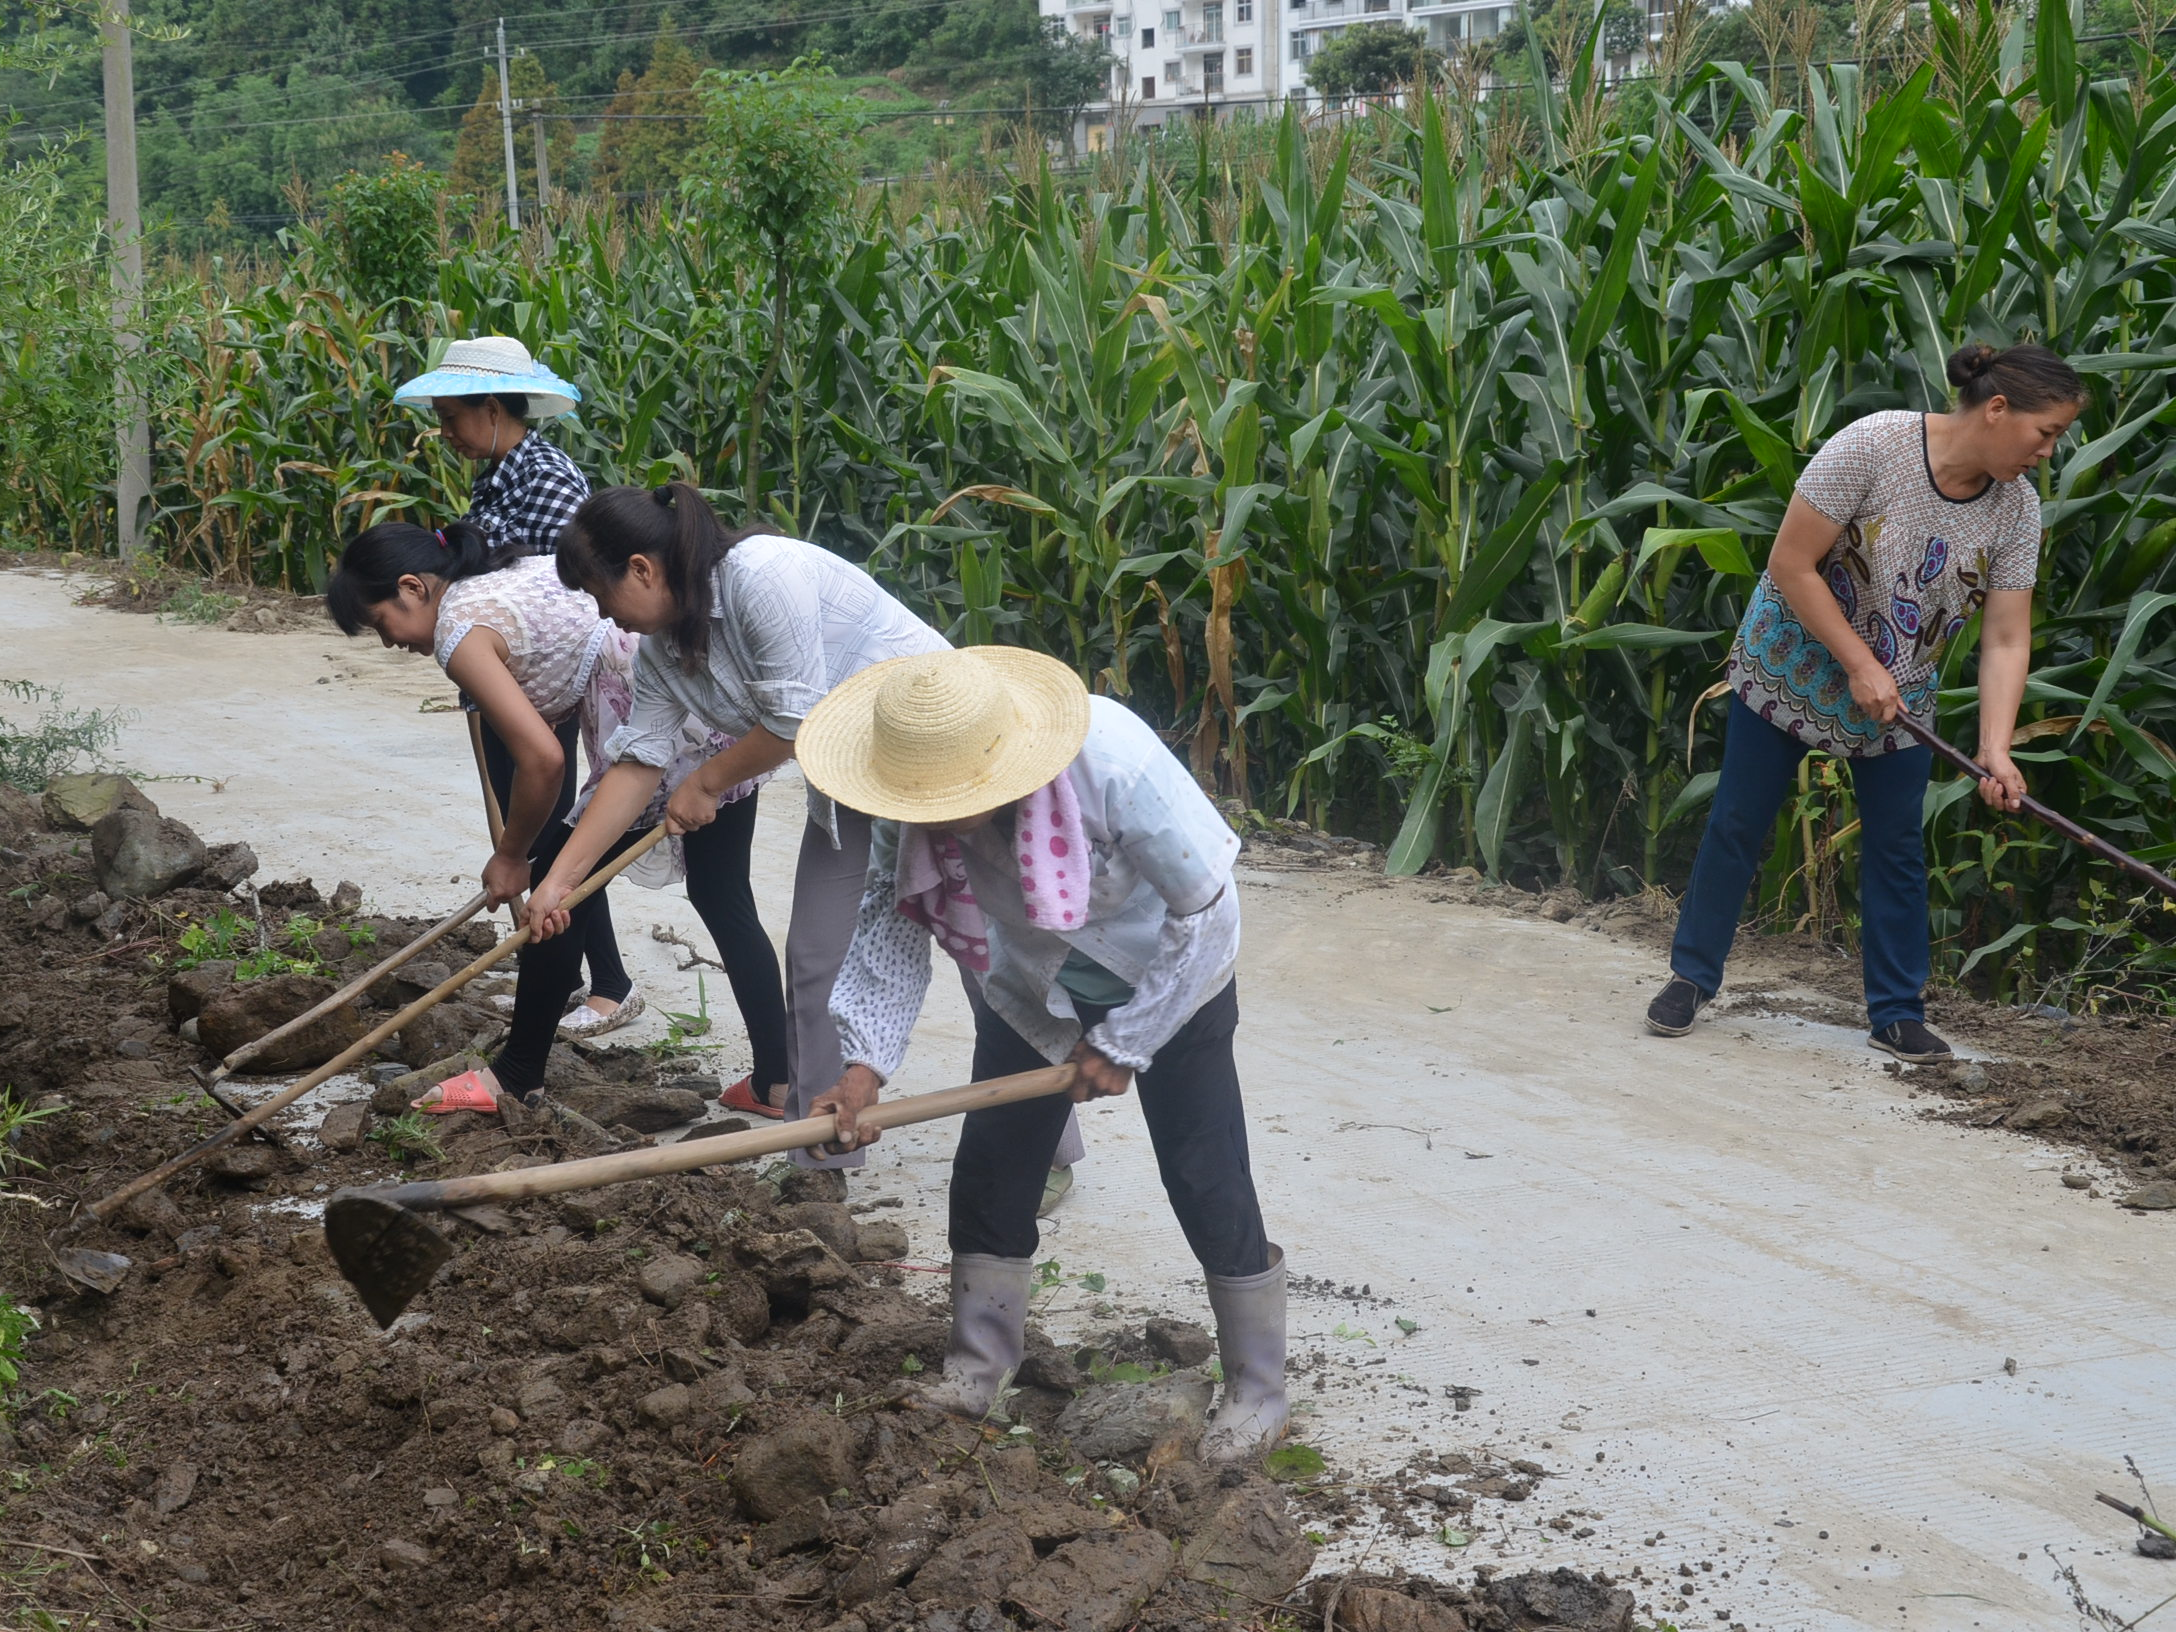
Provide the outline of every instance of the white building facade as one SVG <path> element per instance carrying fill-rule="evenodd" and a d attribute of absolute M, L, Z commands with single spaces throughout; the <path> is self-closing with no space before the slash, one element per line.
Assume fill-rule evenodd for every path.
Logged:
<path fill-rule="evenodd" d="M 1271 114 L 1288 98 L 1308 98 L 1306 60 L 1338 30 L 1357 24 L 1401 23 L 1426 33 L 1429 43 L 1449 53 L 1469 41 L 1493 37 L 1513 15 L 1513 7 L 1491 0 L 1239 0 L 1039 0 L 1041 14 L 1107 46 L 1114 58 L 1109 99 L 1087 105 L 1080 141 L 1090 151 L 1109 146 L 1113 129 L 1150 130 L 1193 117 L 1226 117 L 1243 108 Z"/>

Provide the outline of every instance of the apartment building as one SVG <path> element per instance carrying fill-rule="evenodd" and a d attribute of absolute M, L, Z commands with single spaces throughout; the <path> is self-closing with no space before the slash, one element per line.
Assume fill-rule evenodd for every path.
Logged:
<path fill-rule="evenodd" d="M 1175 0 L 1039 0 L 1041 14 L 1105 44 L 1114 56 L 1110 99 L 1088 105 L 1076 135 L 1081 146 L 1094 151 L 1109 145 L 1114 126 L 1143 132 L 1191 117 L 1228 117 L 1241 107 L 1271 113 L 1289 98 L 1311 100 L 1306 61 L 1339 30 L 1358 24 L 1400 23 L 1424 33 L 1430 45 L 1448 54 L 1499 33 L 1514 17 L 1514 7 L 1499 0 Z M 1667 0 L 1646 0 L 1653 35 Z"/>

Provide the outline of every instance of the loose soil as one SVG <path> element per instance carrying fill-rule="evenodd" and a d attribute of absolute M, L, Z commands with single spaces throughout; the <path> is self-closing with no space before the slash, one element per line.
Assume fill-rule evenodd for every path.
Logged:
<path fill-rule="evenodd" d="M 139 568 L 128 568 L 107 558 L 46 551 L 0 551 L 0 567 L 9 570 L 63 571 L 87 576 L 80 603 L 118 611 L 152 615 L 243 633 L 273 633 L 321 626 L 325 615 L 323 598 L 255 585 L 211 580 L 155 562 Z"/>
<path fill-rule="evenodd" d="M 1297 1586 L 1314 1554 L 1284 1485 L 1187 1461 L 1183 1435 L 1131 1456 L 1077 1457 L 1057 1421 L 1074 1399 L 1200 1356 L 1199 1332 L 1120 1330 L 1073 1354 L 1035 1341 L 1007 1422 L 960 1424 L 912 1406 L 910 1380 L 942 1355 L 942 1311 L 910 1293 L 899 1227 L 850 1212 L 828 1176 L 723 1169 L 442 1219 L 458 1250 L 440 1279 L 390 1333 L 378 1333 L 331 1264 L 317 1219 L 330 1190 L 388 1180 L 402 1164 L 359 1130 L 367 1088 L 351 1080 L 334 1113 L 308 1101 L 286 1121 L 287 1145 L 242 1144 L 70 1243 L 129 1255 L 137 1267 L 113 1297 L 90 1295 L 55 1272 L 44 1243 L 78 1208 L 224 1123 L 186 1074 L 204 1055 L 177 1035 L 168 990 L 180 929 L 220 911 L 259 912 L 276 939 L 292 915 L 326 916 L 310 885 L 269 885 L 236 898 L 186 888 L 94 924 L 70 911 L 92 891 L 87 835 L 47 831 L 33 802 L 0 790 L 0 1084 L 43 1115 L 17 1137 L 0 1214 L 0 1281 L 39 1321 L 0 1417 L 0 1595 L 10 1624 L 47 1627 L 897 1628 L 976 1632 L 1047 1623 L 1078 1630 L 1310 1624 L 1484 1632 L 1545 1626 L 1628 1631 L 1633 1598 L 1606 1580 L 1563 1569 L 1454 1584 L 1361 1576 Z M 407 1173 L 450 1177 L 627 1147 L 585 1117 L 515 1112 L 437 1119 L 443 1158 L 414 1160 Z M 1539 1464 L 1496 1465 L 1449 1448 L 1418 1454 L 1384 1506 L 1432 1506 L 1449 1526 L 1530 1493 Z M 555 1098 L 674 1074 L 635 1051 L 557 1052 Z M 1352 1504 L 1331 1473 L 1303 1497 L 1314 1513 Z M 384 921 L 386 946 L 422 926 Z M 385 1083 L 380 1117 L 407 1091 Z"/>

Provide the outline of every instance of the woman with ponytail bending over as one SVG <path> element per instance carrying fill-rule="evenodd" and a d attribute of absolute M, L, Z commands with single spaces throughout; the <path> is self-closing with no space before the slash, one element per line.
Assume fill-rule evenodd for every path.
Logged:
<path fill-rule="evenodd" d="M 327 589 L 327 612 L 346 634 L 375 631 L 385 644 L 435 656 L 509 746 L 514 766 L 502 837 L 481 875 L 494 906 L 522 893 L 557 860 L 604 769 L 602 746 L 632 712 L 636 637 L 602 618 L 591 596 L 563 586 L 552 558 L 494 545 L 480 529 L 458 521 L 436 532 L 401 521 L 370 528 L 349 544 Z M 685 875 L 689 897 L 713 937 L 746 1025 L 759 1081 L 785 1072 L 785 1016 L 777 960 L 757 914 L 748 876 L 757 779 L 720 787 L 712 803 L 715 820 L 635 864 L 625 876 L 656 888 Z M 494 1110 L 502 1093 L 531 1098 L 541 1089 L 546 1057 L 587 952 L 596 996 L 639 1008 L 616 948 L 603 891 L 572 911 L 576 933 L 522 953 L 510 1037 L 488 1071 L 463 1073 L 429 1091 L 416 1107 L 425 1111 Z M 682 718 L 656 725 L 667 763 L 655 796 L 629 825 L 640 831 L 656 825 L 667 797 L 695 768 L 732 746 L 732 739 Z M 591 770 L 579 796 L 563 727 L 577 725 Z"/>
<path fill-rule="evenodd" d="M 1672 946 L 1671 978 L 1647 1011 L 1647 1029 L 1661 1036 L 1684 1036 L 1716 992 L 1762 849 L 1804 754 L 1817 748 L 1849 761 L 1860 821 L 1862 944 L 1870 1045 L 1913 1064 L 1949 1060 L 1950 1046 L 1925 1025 L 1923 989 L 1930 973 L 1928 898 L 1921 825 L 1932 755 L 1900 727 L 1900 715 L 1933 729 L 1940 651 L 1979 613 L 1979 762 L 1991 773 L 1979 790 L 1989 807 L 2015 811 L 2026 787 L 2009 751 L 2026 680 L 2041 529 L 2039 497 L 2028 478 L 2080 414 L 2085 394 L 2076 371 L 2045 347 L 1966 345 L 1947 362 L 1957 401 L 1949 413 L 1876 412 L 1840 430 L 1806 466 L 1737 634 L 1726 673 L 1732 692 L 1721 773 Z"/>

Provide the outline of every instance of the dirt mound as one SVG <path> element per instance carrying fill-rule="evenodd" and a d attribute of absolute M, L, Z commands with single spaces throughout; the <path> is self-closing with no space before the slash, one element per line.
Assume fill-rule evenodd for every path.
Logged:
<path fill-rule="evenodd" d="M 0 1287 L 36 1317 L 0 1427 L 11 1482 L 0 1557 L 25 1624 L 328 1627 L 971 1629 L 1050 1624 L 1090 1632 L 1257 1621 L 1297 1589 L 1315 1557 L 1283 1485 L 1187 1461 L 1184 1434 L 1091 1459 L 1065 1437 L 1060 1417 L 1109 1425 L 1096 1400 L 1144 1377 L 1092 1378 L 1113 1356 L 1192 1397 L 1202 1391 L 1203 1335 L 1176 1325 L 1113 1334 L 1101 1352 L 1060 1353 L 1038 1337 L 1002 1420 L 965 1424 L 914 1407 L 911 1381 L 940 1361 L 942 1313 L 904 1291 L 899 1226 L 864 1218 L 802 1175 L 720 1169 L 443 1218 L 455 1256 L 392 1332 L 379 1333 L 332 1265 L 318 1221 L 328 1193 L 410 1172 L 441 1178 L 627 1148 L 620 1131 L 559 1110 L 445 1118 L 420 1131 L 361 1083 L 297 1108 L 280 1145 L 247 1142 L 70 1243 L 129 1255 L 137 1267 L 111 1298 L 87 1294 L 52 1269 L 44 1236 L 80 1205 L 221 1126 L 227 1114 L 190 1085 L 185 1067 L 207 1057 L 181 1036 L 249 980 L 344 982 L 421 926 L 363 916 L 352 892 L 267 884 L 255 902 L 187 887 L 94 924 L 65 909 L 91 886 L 87 838 L 38 829 L 18 804 L 0 882 L 0 1082 L 38 1114 L 10 1146 L 7 1187 L 35 1200 L 0 1207 Z M 1608 1583 L 1561 1572 L 1475 1584 L 1356 1583 L 1338 1624 L 1509 1631 L 1528 1626 L 1623 1627 Z M 645 1054 L 558 1049 L 551 1091 L 603 1107 L 618 1086 L 694 1098 Z M 373 1013 L 412 994 L 388 981 Z M 1476 1483 L 1463 1500 L 1509 1499 Z"/>

